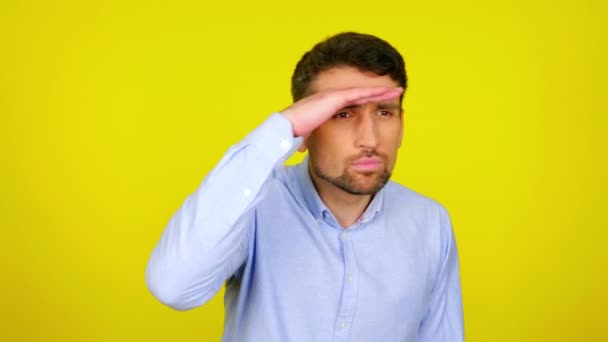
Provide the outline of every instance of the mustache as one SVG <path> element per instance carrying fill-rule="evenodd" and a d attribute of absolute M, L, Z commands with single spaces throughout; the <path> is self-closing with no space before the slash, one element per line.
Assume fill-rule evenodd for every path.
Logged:
<path fill-rule="evenodd" d="M 364 157 L 366 158 L 377 157 L 381 159 L 382 161 L 386 162 L 387 158 L 387 156 L 386 155 L 375 150 L 367 149 L 365 149 L 359 154 L 348 159 L 349 162 L 353 162 L 359 159 Z"/>

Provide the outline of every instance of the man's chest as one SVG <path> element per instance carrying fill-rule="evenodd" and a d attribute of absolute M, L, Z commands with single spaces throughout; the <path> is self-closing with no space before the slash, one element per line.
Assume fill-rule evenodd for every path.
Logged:
<path fill-rule="evenodd" d="M 418 237 L 392 233 L 396 228 L 408 231 L 408 227 L 391 227 L 382 216 L 364 225 L 345 230 L 338 228 L 305 212 L 292 212 L 288 207 L 280 211 L 258 215 L 251 258 L 253 288 L 261 290 L 260 294 L 272 297 L 259 300 L 278 300 L 291 303 L 292 308 L 288 309 L 304 316 L 313 311 L 329 320 L 337 318 L 345 322 L 359 319 L 368 321 L 384 317 L 402 317 L 406 310 L 409 317 L 421 317 L 433 284 L 433 267 L 431 258 Z"/>

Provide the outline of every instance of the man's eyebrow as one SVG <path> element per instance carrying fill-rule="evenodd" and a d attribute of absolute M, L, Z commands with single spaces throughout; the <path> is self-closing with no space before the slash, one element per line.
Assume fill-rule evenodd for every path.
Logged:
<path fill-rule="evenodd" d="M 377 104 L 378 109 L 394 109 L 399 110 L 401 109 L 401 105 L 397 103 L 389 102 L 382 102 Z"/>
<path fill-rule="evenodd" d="M 348 110 L 355 109 L 361 107 L 361 105 L 348 105 L 350 106 L 346 106 L 341 109 L 342 110 Z"/>

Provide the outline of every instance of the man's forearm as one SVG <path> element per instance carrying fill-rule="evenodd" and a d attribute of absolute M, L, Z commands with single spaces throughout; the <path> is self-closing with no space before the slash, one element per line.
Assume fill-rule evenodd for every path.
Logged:
<path fill-rule="evenodd" d="M 246 259 L 248 252 L 248 235 L 252 223 L 249 217 L 254 206 L 263 196 L 263 187 L 275 168 L 281 165 L 294 151 L 299 139 L 294 139 L 290 122 L 280 114 L 274 114 L 265 122 L 242 141 L 229 149 L 220 162 L 209 174 L 195 192 L 190 195 L 171 219 L 150 258 L 146 272 L 146 283 L 153 295 L 162 302 L 176 309 L 185 310 L 204 304 L 220 289 L 224 281 L 231 276 Z"/>

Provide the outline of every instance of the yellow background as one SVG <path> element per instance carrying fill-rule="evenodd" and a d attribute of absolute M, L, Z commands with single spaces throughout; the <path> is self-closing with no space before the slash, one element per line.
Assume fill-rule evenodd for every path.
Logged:
<path fill-rule="evenodd" d="M 176 312 L 157 303 L 144 286 L 146 260 L 170 217 L 228 148 L 272 113 L 290 104 L 289 79 L 299 57 L 316 42 L 340 31 L 353 30 L 379 35 L 395 45 L 405 56 L 411 86 L 405 99 L 406 133 L 394 179 L 443 203 L 450 210 L 460 250 L 467 341 L 608 341 L 606 325 L 608 252 L 606 139 L 607 47 L 607 6 L 605 1 L 381 1 L 228 2 L 223 5 L 209 1 L 5 1 L 0 2 L 0 96 L 1 282 L 0 341 L 220 341 L 223 321 L 222 295 L 216 296 L 208 305 L 188 312 Z"/>

